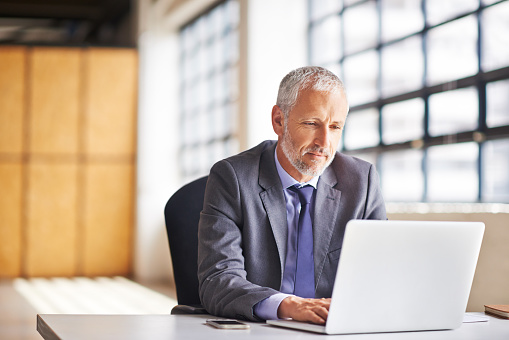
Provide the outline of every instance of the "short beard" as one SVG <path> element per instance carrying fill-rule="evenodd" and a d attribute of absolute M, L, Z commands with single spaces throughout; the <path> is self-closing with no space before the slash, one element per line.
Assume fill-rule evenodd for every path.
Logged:
<path fill-rule="evenodd" d="M 334 155 L 330 155 L 329 151 L 322 148 L 316 146 L 305 149 L 300 155 L 297 150 L 297 149 L 293 140 L 285 124 L 284 129 L 283 137 L 281 143 L 282 150 L 284 154 L 294 168 L 300 173 L 305 176 L 309 176 L 313 177 L 320 176 L 324 171 L 332 162 L 334 158 Z M 321 167 L 319 161 L 313 160 L 311 166 L 305 163 L 302 158 L 307 152 L 318 152 L 328 157 L 326 164 Z"/>

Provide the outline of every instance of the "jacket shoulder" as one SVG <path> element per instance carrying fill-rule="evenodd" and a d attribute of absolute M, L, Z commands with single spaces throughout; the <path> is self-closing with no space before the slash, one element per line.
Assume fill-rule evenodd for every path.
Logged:
<path fill-rule="evenodd" d="M 218 164 L 223 163 L 227 163 L 235 169 L 258 167 L 260 163 L 260 159 L 262 154 L 269 149 L 274 148 L 277 141 L 267 140 L 250 149 L 224 159 L 218 162 L 214 166 L 220 165 Z"/>
<path fill-rule="evenodd" d="M 338 152 L 332 165 L 336 168 L 349 171 L 355 171 L 362 172 L 369 171 L 373 166 L 373 164 L 369 162 L 353 156 L 343 154 Z"/>

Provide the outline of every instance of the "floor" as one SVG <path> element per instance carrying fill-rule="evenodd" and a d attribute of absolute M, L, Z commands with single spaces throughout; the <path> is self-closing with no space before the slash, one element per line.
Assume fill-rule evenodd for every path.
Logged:
<path fill-rule="evenodd" d="M 56 278 L 46 279 L 38 278 L 30 279 L 0 280 L 0 340 L 21 340 L 42 339 L 36 330 L 36 314 L 62 313 L 69 314 L 169 314 L 173 306 L 177 304 L 174 290 L 164 284 L 147 284 L 141 285 L 122 277 L 101 277 L 97 278 Z"/>

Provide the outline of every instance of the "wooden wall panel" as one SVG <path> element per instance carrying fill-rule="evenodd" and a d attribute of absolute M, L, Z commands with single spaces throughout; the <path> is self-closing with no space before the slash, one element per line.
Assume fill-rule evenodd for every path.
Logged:
<path fill-rule="evenodd" d="M 21 255 L 22 233 L 21 225 L 22 215 L 22 164 L 19 162 L 11 163 L 0 163 L 0 264 L 0 278 L 7 277 L 18 277 L 21 273 Z"/>
<path fill-rule="evenodd" d="M 131 273 L 132 242 L 133 232 L 134 166 L 130 164 L 97 163 L 87 165 L 85 172 L 84 234 L 83 243 L 84 249 L 83 260 L 83 270 L 85 276 L 108 275 L 127 275 Z"/>
<path fill-rule="evenodd" d="M 65 153 L 76 153 L 78 149 L 78 130 L 80 103 L 80 74 L 82 50 L 74 48 L 44 48 L 40 47 L 32 50 L 30 57 L 30 80 L 31 84 L 30 99 L 30 151 L 36 153 L 48 153 L 52 154 Z"/>
<path fill-rule="evenodd" d="M 86 59 L 87 70 L 86 87 L 87 97 L 86 101 L 85 136 L 85 150 L 87 154 L 102 155 L 132 155 L 135 151 L 136 129 L 137 81 L 137 55 L 135 50 L 129 49 L 102 49 L 96 48 L 87 50 Z"/>
<path fill-rule="evenodd" d="M 76 164 L 56 163 L 47 162 L 39 163 L 29 164 L 28 176 L 27 219 L 26 231 L 27 235 L 25 271 L 27 276 L 71 276 L 76 273 L 77 255 L 77 199 L 78 169 Z"/>
<path fill-rule="evenodd" d="M 25 98 L 25 79 L 26 49 L 22 47 L 0 47 L 0 153 L 22 153 L 23 133 L 24 102 Z"/>
<path fill-rule="evenodd" d="M 137 54 L 135 49 L 0 46 L 0 278 L 22 276 L 131 275 L 132 262 L 136 143 Z"/>

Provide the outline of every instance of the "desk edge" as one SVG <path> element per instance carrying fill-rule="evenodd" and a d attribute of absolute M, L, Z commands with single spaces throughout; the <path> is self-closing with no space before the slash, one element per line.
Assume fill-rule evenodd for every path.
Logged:
<path fill-rule="evenodd" d="M 45 321 L 40 314 L 37 314 L 37 326 L 36 328 L 40 335 L 46 340 L 61 340 L 51 328 Z"/>

